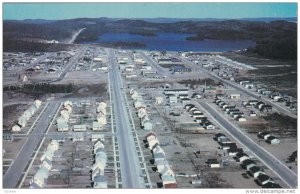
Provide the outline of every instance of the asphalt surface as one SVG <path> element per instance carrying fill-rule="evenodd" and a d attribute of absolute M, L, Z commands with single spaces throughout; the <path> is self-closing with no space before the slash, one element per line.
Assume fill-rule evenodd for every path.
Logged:
<path fill-rule="evenodd" d="M 115 57 L 113 50 L 109 49 L 109 61 L 112 65 L 112 69 L 110 70 L 109 75 L 110 82 L 112 86 L 112 94 L 114 107 L 116 127 L 116 132 L 119 148 L 119 155 L 121 171 L 122 184 L 122 188 L 145 188 L 145 184 L 143 183 L 142 174 L 139 163 L 138 156 L 135 150 L 135 147 L 133 137 L 130 131 L 131 125 L 130 127 L 129 117 L 126 112 L 125 101 L 123 94 L 123 89 L 121 83 L 121 78 L 119 74 Z"/>
<path fill-rule="evenodd" d="M 213 108 L 205 102 L 197 102 L 207 111 L 234 137 L 242 144 L 252 152 L 258 158 L 275 173 L 285 182 L 291 187 L 293 188 L 297 188 L 297 175 L 284 164 L 256 143 L 239 129 L 233 125 Z"/>
<path fill-rule="evenodd" d="M 263 102 L 272 106 L 279 112 L 280 112 L 289 116 L 293 118 L 297 118 L 297 115 L 296 115 L 292 113 L 287 109 L 286 109 L 271 101 L 259 95 L 254 93 L 255 92 L 250 91 L 242 86 L 223 79 L 216 75 L 206 70 L 205 70 L 192 62 L 181 57 L 182 60 L 186 63 L 196 68 L 197 69 L 202 71 L 219 81 L 236 89 L 250 96 Z"/>
<path fill-rule="evenodd" d="M 18 181 L 20 178 L 22 173 L 26 170 L 25 168 L 29 162 L 30 159 L 38 145 L 41 141 L 47 129 L 52 117 L 53 117 L 59 105 L 59 104 L 54 102 L 50 102 L 50 103 L 43 114 L 41 116 L 38 121 L 36 127 L 32 128 L 32 133 L 37 134 L 41 134 L 39 135 L 31 136 L 29 135 L 26 142 L 24 144 L 16 158 L 5 174 L 3 178 L 3 188 L 17 188 Z"/>

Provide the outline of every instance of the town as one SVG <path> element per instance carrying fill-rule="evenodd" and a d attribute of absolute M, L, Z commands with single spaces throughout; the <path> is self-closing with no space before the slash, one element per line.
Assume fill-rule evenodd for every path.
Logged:
<path fill-rule="evenodd" d="M 274 90 L 274 86 L 246 76 L 247 71 L 259 69 L 259 66 L 238 62 L 216 52 L 200 52 L 150 51 L 135 49 L 116 49 L 86 44 L 74 44 L 72 50 L 55 52 L 3 52 L 3 101 L 4 105 L 3 134 L 3 188 L 10 188 L 297 188 L 297 98 L 287 93 Z"/>

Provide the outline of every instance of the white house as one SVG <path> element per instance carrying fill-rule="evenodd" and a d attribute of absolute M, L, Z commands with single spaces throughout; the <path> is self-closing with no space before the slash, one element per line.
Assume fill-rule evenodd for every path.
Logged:
<path fill-rule="evenodd" d="M 106 177 L 101 175 L 97 175 L 99 176 L 95 176 L 94 179 L 93 188 L 108 188 L 107 183 Z"/>
<path fill-rule="evenodd" d="M 68 124 L 65 122 L 61 122 L 57 123 L 57 125 L 58 129 L 56 130 L 61 131 L 68 131 L 69 129 Z"/>
<path fill-rule="evenodd" d="M 97 118 L 97 122 L 101 125 L 103 126 L 107 124 L 107 121 L 105 116 L 101 116 Z"/>
<path fill-rule="evenodd" d="M 93 122 L 92 125 L 92 130 L 95 131 L 103 130 L 103 125 L 101 125 L 101 124 L 97 122 Z"/>
<path fill-rule="evenodd" d="M 84 124 L 82 125 L 74 125 L 73 128 L 74 131 L 86 131 L 86 125 Z"/>
<path fill-rule="evenodd" d="M 14 132 L 18 132 L 22 130 L 21 129 L 20 125 L 16 124 L 18 125 L 14 125 L 12 128 L 13 133 Z"/>

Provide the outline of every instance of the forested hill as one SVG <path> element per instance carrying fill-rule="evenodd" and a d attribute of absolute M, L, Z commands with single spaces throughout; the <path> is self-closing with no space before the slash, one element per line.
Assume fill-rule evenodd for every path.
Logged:
<path fill-rule="evenodd" d="M 93 18 L 77 18 L 79 19 L 60 20 L 56 21 L 38 20 L 10 21 L 4 21 L 3 28 L 4 44 L 6 40 L 15 40 L 25 38 L 36 38 L 50 40 L 52 39 L 62 41 L 71 36 L 74 31 L 83 28 L 87 28 L 76 38 L 76 43 L 96 40 L 98 36 L 104 33 L 123 32 L 143 35 L 148 36 L 155 36 L 156 33 L 161 32 L 186 33 L 196 34 L 187 39 L 191 41 L 199 41 L 205 39 L 230 40 L 252 40 L 257 43 L 255 47 L 249 50 L 267 58 L 286 59 L 297 59 L 297 24 L 293 22 L 281 21 L 263 22 L 259 21 L 231 20 L 217 21 L 183 21 L 164 23 L 144 21 L 145 20 L 127 19 Z M 4 46 L 4 51 L 6 47 Z"/>

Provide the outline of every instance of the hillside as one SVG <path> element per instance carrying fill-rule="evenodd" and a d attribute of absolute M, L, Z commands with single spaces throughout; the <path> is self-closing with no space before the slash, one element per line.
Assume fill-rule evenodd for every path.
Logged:
<path fill-rule="evenodd" d="M 82 28 L 86 28 L 78 37 L 75 42 L 79 43 L 97 40 L 99 35 L 106 33 L 126 33 L 139 34 L 147 36 L 155 36 L 156 33 L 161 32 L 184 33 L 190 33 L 196 35 L 187 38 L 187 40 L 194 41 L 200 41 L 204 39 L 229 40 L 252 40 L 256 42 L 256 46 L 249 50 L 264 57 L 278 59 L 297 59 L 297 24 L 292 22 L 282 21 L 273 21 L 269 22 L 240 20 L 206 21 L 183 21 L 163 23 L 153 22 L 135 19 L 121 19 L 99 18 L 76 18 L 78 19 L 60 20 L 56 21 L 38 20 L 10 21 L 4 21 L 3 26 L 3 31 L 4 39 L 35 38 L 64 41 L 67 38 L 75 31 Z"/>

